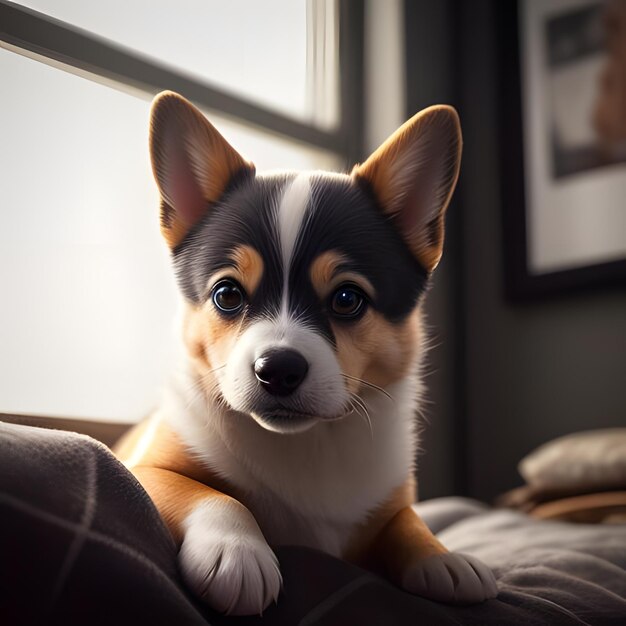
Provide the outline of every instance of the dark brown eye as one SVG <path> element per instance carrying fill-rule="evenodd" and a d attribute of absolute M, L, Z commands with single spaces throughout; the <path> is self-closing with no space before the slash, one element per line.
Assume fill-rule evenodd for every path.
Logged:
<path fill-rule="evenodd" d="M 212 295 L 213 303 L 220 312 L 229 315 L 233 315 L 241 311 L 245 303 L 245 297 L 242 289 L 235 281 L 229 280 L 222 280 L 213 288 Z"/>
<path fill-rule="evenodd" d="M 330 306 L 333 314 L 338 317 L 348 319 L 353 319 L 359 317 L 365 311 L 366 305 L 366 299 L 362 291 L 354 285 L 342 285 L 331 295 Z"/>

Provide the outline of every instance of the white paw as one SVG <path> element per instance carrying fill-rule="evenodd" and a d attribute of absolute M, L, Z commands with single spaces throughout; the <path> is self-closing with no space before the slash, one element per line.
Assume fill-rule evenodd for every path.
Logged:
<path fill-rule="evenodd" d="M 413 564 L 403 577 L 402 585 L 404 589 L 414 594 L 440 602 L 455 604 L 474 604 L 496 597 L 498 592 L 495 577 L 489 568 L 478 559 L 470 555 L 458 553 L 444 553 L 426 558 Z"/>
<path fill-rule="evenodd" d="M 240 503 L 225 497 L 218 499 L 214 498 L 199 505 L 186 519 L 184 539 L 179 552 L 179 564 L 183 578 L 192 591 L 217 611 L 232 615 L 249 615 L 260 614 L 272 601 L 276 601 L 282 582 L 278 562 L 251 513 Z"/>

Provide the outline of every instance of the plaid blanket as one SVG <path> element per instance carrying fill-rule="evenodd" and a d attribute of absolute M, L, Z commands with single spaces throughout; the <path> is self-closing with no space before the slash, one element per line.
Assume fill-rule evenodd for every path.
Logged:
<path fill-rule="evenodd" d="M 449 548 L 475 554 L 494 569 L 501 590 L 498 598 L 474 607 L 449 607 L 406 594 L 375 575 L 317 551 L 296 547 L 280 547 L 276 549 L 284 577 L 284 588 L 277 605 L 269 608 L 263 617 L 225 618 L 198 604 L 182 586 L 176 566 L 176 549 L 154 506 L 139 484 L 103 445 L 87 437 L 71 433 L 0 423 L 0 624 L 11 626 L 31 624 L 96 625 L 100 624 L 201 625 L 212 624 L 329 625 L 458 624 L 486 625 L 523 624 L 626 624 L 626 525 L 588 525 L 534 520 L 518 512 L 492 510 L 476 502 L 455 497 L 417 504 L 417 510 Z"/>

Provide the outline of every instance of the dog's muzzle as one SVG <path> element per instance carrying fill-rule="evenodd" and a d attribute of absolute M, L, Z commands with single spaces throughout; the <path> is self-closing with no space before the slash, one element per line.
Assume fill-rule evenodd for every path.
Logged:
<path fill-rule="evenodd" d="M 255 360 L 253 367 L 255 375 L 261 387 L 270 394 L 274 396 L 287 396 L 293 393 L 305 379 L 309 368 L 307 361 L 299 352 L 291 349 L 272 349 L 265 352 Z"/>

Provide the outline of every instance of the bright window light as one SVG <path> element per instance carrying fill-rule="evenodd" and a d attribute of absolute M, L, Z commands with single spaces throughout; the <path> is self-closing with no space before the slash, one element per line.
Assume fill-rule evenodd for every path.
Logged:
<path fill-rule="evenodd" d="M 101 2 L 78 0 L 23 0 L 21 4 L 140 52 L 168 65 L 183 73 L 192 75 L 218 87 L 306 122 L 325 128 L 335 127 L 338 120 L 337 92 L 338 76 L 338 51 L 337 0 L 175 0 L 108 0 Z"/>

